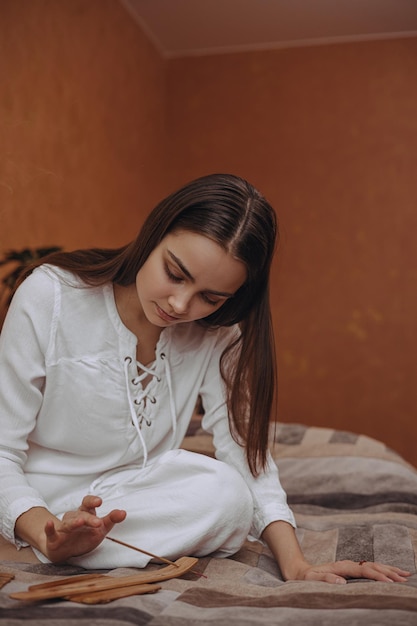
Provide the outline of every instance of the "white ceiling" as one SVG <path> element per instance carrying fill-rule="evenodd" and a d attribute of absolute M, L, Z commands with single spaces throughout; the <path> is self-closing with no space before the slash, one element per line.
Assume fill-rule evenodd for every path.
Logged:
<path fill-rule="evenodd" d="M 417 36 L 417 0 L 119 0 L 138 22 L 164 57 L 176 57 L 250 50 L 385 38 Z"/>

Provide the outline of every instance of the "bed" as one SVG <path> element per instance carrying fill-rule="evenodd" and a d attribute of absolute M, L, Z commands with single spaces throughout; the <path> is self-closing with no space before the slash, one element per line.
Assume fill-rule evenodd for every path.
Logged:
<path fill-rule="evenodd" d="M 54 600 L 32 603 L 10 599 L 10 593 L 26 590 L 29 586 L 83 573 L 79 567 L 0 561 L 0 572 L 15 577 L 2 587 L 0 597 L 0 622 L 16 626 L 24 624 L 59 626 L 127 625 L 160 626 L 258 625 L 315 626 L 338 625 L 413 626 L 417 625 L 417 470 L 381 442 L 363 435 L 299 424 L 280 424 L 274 431 L 273 455 L 279 467 L 281 480 L 297 519 L 297 534 L 307 558 L 313 562 L 341 559 L 384 561 L 411 571 L 412 575 L 407 583 L 383 583 L 351 579 L 346 586 L 312 582 L 284 582 L 278 569 L 267 548 L 260 542 L 248 540 L 237 555 L 227 559 L 207 558 L 199 560 L 197 569 L 207 577 L 191 573 L 162 583 L 158 593 L 122 598 L 107 604 L 86 605 L 64 600 Z M 185 439 L 184 448 L 206 454 L 213 454 L 211 439 L 196 424 Z M 129 575 L 138 570 L 120 568 L 105 573 L 117 577 Z M 152 570 L 160 566 L 151 563 L 147 569 Z"/>

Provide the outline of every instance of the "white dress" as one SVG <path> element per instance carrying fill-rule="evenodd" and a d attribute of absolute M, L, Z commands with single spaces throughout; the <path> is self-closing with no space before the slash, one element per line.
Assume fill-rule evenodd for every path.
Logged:
<path fill-rule="evenodd" d="M 155 362 L 143 373 L 149 381 L 144 389 L 135 359 L 137 338 L 123 324 L 117 312 L 112 284 L 88 288 L 69 272 L 43 265 L 26 279 L 15 294 L 0 336 L 0 534 L 19 547 L 26 545 L 13 535 L 16 519 L 31 507 L 44 506 L 60 518 L 66 511 L 78 508 L 84 495 L 91 493 L 104 498 L 99 516 L 114 508 L 126 509 L 128 518 L 112 530 L 112 536 L 172 559 L 185 554 L 200 556 L 210 553 L 226 555 L 237 551 L 249 533 L 257 538 L 271 521 L 283 520 L 296 525 L 279 480 L 277 468 L 270 457 L 267 471 L 255 478 L 250 474 L 243 449 L 231 437 L 225 403 L 224 388 L 219 371 L 219 358 L 236 329 L 205 330 L 195 323 L 177 325 L 163 330 L 156 349 Z M 150 558 L 108 541 L 104 541 L 95 551 L 71 561 L 87 568 L 126 566 L 144 567 Z M 179 449 L 193 413 L 199 394 L 205 409 L 203 428 L 213 434 L 217 460 Z"/>

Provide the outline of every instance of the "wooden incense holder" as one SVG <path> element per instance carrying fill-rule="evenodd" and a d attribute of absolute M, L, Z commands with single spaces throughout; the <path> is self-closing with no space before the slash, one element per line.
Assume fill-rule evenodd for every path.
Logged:
<path fill-rule="evenodd" d="M 5 573 L 0 572 L 0 589 L 4 586 L 9 582 L 14 579 L 14 575 L 13 574 Z"/>
<path fill-rule="evenodd" d="M 47 583 L 31 586 L 28 591 L 12 593 L 9 597 L 17 600 L 33 602 L 59 598 L 87 604 L 106 603 L 115 599 L 143 593 L 153 593 L 159 590 L 160 586 L 151 583 L 155 583 L 181 576 L 192 569 L 198 562 L 198 558 L 188 557 L 181 557 L 170 565 L 154 571 L 144 571 L 133 575 L 120 577 L 91 574 L 71 577 Z"/>

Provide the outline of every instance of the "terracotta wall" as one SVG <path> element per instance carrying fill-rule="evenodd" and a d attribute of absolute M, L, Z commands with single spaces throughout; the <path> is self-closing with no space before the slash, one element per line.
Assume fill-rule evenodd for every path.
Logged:
<path fill-rule="evenodd" d="M 417 246 L 416 242 L 417 222 L 417 38 L 171 60 L 168 67 L 168 149 L 169 173 L 176 184 L 206 172 L 225 170 L 246 176 L 263 190 L 278 210 L 283 234 L 274 270 L 272 300 L 280 369 L 280 418 L 285 421 L 295 421 L 362 432 L 383 439 L 417 465 Z"/>
<path fill-rule="evenodd" d="M 130 239 L 155 201 L 168 190 L 197 175 L 213 171 L 231 171 L 248 177 L 267 194 L 280 215 L 282 239 L 274 270 L 272 301 L 280 368 L 280 419 L 354 430 L 379 437 L 417 464 L 417 411 L 416 370 L 417 186 L 414 168 L 417 161 L 417 43 L 415 39 L 262 52 L 163 61 L 118 0 L 0 0 L 0 253 L 16 247 L 58 244 L 68 248 L 93 245 L 116 246 Z"/>
<path fill-rule="evenodd" d="M 135 235 L 142 218 L 156 199 L 163 175 L 162 158 L 164 143 L 164 66 L 161 59 L 122 5 L 116 0 L 0 0 L 0 251 L 17 247 L 56 244 L 69 248 L 94 245 L 113 246 L 127 242 Z"/>

